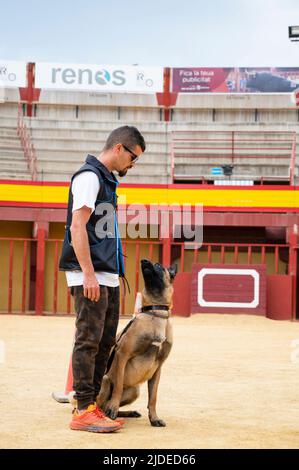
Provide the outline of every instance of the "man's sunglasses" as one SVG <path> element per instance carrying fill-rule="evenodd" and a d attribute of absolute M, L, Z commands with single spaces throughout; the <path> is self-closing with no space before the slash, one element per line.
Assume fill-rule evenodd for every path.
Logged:
<path fill-rule="evenodd" d="M 139 158 L 139 156 L 138 156 L 134 153 L 127 147 L 123 144 L 122 145 L 126 151 L 130 153 L 131 155 L 131 161 L 132 163 L 137 161 Z"/>

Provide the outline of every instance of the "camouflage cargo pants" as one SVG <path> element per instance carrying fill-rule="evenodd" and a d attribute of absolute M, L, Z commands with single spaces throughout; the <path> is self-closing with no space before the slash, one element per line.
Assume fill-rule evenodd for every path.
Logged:
<path fill-rule="evenodd" d="M 119 287 L 114 287 L 100 286 L 100 298 L 98 302 L 93 302 L 83 296 L 83 286 L 74 286 L 71 293 L 74 297 L 76 316 L 76 333 L 72 359 L 73 371 L 73 382 L 75 394 L 78 404 L 78 409 L 84 409 L 94 402 L 100 390 L 102 379 L 105 373 L 110 350 L 115 342 L 116 333 L 119 319 Z"/>

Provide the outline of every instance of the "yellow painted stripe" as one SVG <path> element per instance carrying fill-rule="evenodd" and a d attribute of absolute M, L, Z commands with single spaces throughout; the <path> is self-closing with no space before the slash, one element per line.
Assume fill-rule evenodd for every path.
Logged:
<path fill-rule="evenodd" d="M 191 189 L 164 189 L 160 190 L 155 188 L 119 188 L 118 192 L 119 198 L 119 203 L 131 204 L 136 203 L 147 205 L 148 204 L 188 204 L 192 205 L 199 204 L 206 206 L 248 207 L 299 207 L 299 196 L 298 191 L 286 190 L 250 190 L 242 189 L 238 190 L 222 189 L 199 189 L 195 190 Z"/>
<path fill-rule="evenodd" d="M 203 205 L 214 206 L 250 207 L 299 207 L 298 195 L 296 191 L 270 190 L 236 190 L 222 189 L 220 190 L 206 190 L 198 191 L 190 190 L 190 194 L 184 190 L 184 194 L 181 194 L 181 199 L 191 204 L 202 203 Z M 183 190 L 177 190 L 180 192 Z"/>
<path fill-rule="evenodd" d="M 117 191 L 119 204 L 141 204 L 145 205 L 156 204 L 169 204 L 169 189 L 165 188 L 158 189 L 156 188 L 125 188 L 119 187 Z"/>
<path fill-rule="evenodd" d="M 299 191 L 293 190 L 250 190 L 242 189 L 238 190 L 226 189 L 184 189 L 160 188 L 162 189 L 148 187 L 140 188 L 130 188 L 118 187 L 119 204 L 141 204 L 145 205 L 162 204 L 189 204 L 193 205 L 198 204 L 202 204 L 205 206 L 240 207 L 299 207 Z M 0 184 L 0 200 L 3 201 L 21 203 L 19 202 L 52 204 L 55 203 L 66 204 L 68 196 L 68 186 L 34 185 L 26 185 L 21 184 Z"/>
<path fill-rule="evenodd" d="M 43 203 L 67 203 L 68 195 L 68 187 L 64 186 L 49 186 L 39 185 L 5 184 L 0 184 L 0 201 L 22 202 Z"/>

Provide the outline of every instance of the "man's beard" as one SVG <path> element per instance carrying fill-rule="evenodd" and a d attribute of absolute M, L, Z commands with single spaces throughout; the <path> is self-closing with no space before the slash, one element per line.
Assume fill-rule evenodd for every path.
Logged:
<path fill-rule="evenodd" d="M 123 177 L 126 175 L 128 170 L 126 169 L 124 170 L 122 170 L 118 171 L 118 176 Z"/>

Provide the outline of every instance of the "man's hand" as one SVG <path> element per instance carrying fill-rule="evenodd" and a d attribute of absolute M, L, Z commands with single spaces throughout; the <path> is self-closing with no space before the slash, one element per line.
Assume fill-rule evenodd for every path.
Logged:
<path fill-rule="evenodd" d="M 100 297 L 100 290 L 98 282 L 96 278 L 91 258 L 87 232 L 86 229 L 86 225 L 90 217 L 91 209 L 85 206 L 73 212 L 73 216 L 71 228 L 72 241 L 74 250 L 83 273 L 83 295 L 92 301 L 98 301 Z"/>
<path fill-rule="evenodd" d="M 92 301 L 98 302 L 100 298 L 100 287 L 97 279 L 94 272 L 88 273 L 84 272 L 86 273 L 83 273 L 83 290 L 84 296 L 91 300 Z"/>

